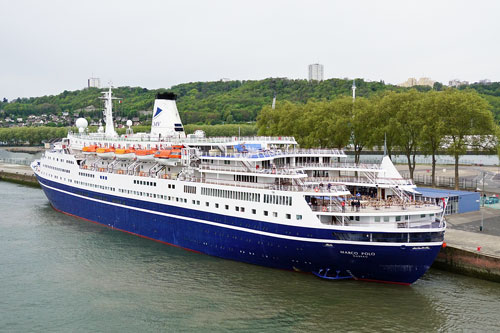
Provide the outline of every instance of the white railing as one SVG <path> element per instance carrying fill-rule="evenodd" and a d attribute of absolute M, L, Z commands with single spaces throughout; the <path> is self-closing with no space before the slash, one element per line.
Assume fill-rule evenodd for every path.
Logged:
<path fill-rule="evenodd" d="M 191 138 L 185 138 L 165 137 L 159 138 L 148 134 L 142 135 L 134 134 L 134 135 L 111 137 L 106 137 L 105 134 L 97 133 L 86 134 L 76 133 L 72 133 L 71 131 L 67 134 L 76 138 L 88 140 L 97 140 L 95 139 L 110 141 L 110 142 L 117 141 L 127 141 L 150 142 L 160 142 L 183 143 L 227 143 L 232 142 L 236 143 L 243 142 L 262 142 L 285 143 L 289 143 L 296 144 L 295 138 L 287 136 L 280 137 L 264 136 L 240 137 L 236 136 L 230 137 Z"/>
<path fill-rule="evenodd" d="M 303 169 L 312 168 L 338 168 L 351 169 L 376 171 L 380 171 L 383 169 L 377 164 L 360 164 L 350 163 L 336 162 L 331 163 L 297 163 L 295 166 L 298 168 L 305 168 Z"/>
<path fill-rule="evenodd" d="M 200 165 L 199 168 L 201 170 L 216 171 L 220 171 L 240 173 L 252 173 L 261 174 L 291 175 L 289 176 L 298 175 L 306 175 L 299 170 L 294 169 L 290 168 L 246 168 L 242 166 L 237 166 L 233 167 L 227 166 L 203 165 Z"/>
<path fill-rule="evenodd" d="M 307 185 L 282 185 L 262 183 L 249 183 L 237 181 L 212 179 L 193 177 L 184 177 L 177 174 L 157 174 L 157 172 L 149 172 L 126 169 L 119 169 L 109 170 L 104 167 L 91 166 L 89 167 L 85 165 L 79 168 L 82 170 L 87 170 L 106 173 L 119 174 L 125 174 L 148 178 L 159 179 L 163 179 L 180 180 L 190 182 L 195 182 L 211 184 L 224 185 L 238 187 L 243 187 L 261 189 L 265 189 L 298 192 L 304 192 L 320 196 L 323 195 L 345 195 L 348 191 L 346 187 L 342 185 L 319 186 L 311 184 Z"/>

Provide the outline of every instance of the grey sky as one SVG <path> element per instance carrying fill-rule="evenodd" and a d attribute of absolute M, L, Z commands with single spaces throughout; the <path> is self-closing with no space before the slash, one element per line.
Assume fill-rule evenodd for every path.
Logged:
<path fill-rule="evenodd" d="M 307 64 L 318 62 L 325 65 L 325 78 L 359 77 L 391 83 L 403 82 L 409 77 L 428 77 L 445 83 L 454 78 L 473 82 L 486 78 L 500 82 L 499 49 L 500 1 L 400 1 L 275 1 L 269 0 L 235 1 L 107 1 L 101 0 L 51 1 L 0 0 L 0 96 L 9 98 L 39 96 L 84 88 L 88 77 L 97 76 L 103 84 L 111 80 L 115 86 L 140 86 L 150 88 L 168 87 L 180 83 L 196 81 L 212 81 L 226 78 L 243 80 L 273 77 L 307 78 Z"/>

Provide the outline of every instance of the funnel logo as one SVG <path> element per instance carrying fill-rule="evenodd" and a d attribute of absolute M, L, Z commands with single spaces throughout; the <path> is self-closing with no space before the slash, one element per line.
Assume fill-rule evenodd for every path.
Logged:
<path fill-rule="evenodd" d="M 162 108 L 161 110 L 158 106 L 157 109 L 155 113 L 153 118 L 157 117 L 162 111 Z"/>

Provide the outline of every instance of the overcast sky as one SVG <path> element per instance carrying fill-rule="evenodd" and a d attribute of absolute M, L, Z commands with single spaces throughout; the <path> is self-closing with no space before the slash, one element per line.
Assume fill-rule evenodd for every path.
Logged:
<path fill-rule="evenodd" d="M 236 1 L 140 0 L 134 1 L 76 0 L 55 1 L 0 0 L 0 97 L 14 98 L 46 95 L 84 88 L 90 76 L 101 77 L 101 85 L 111 81 L 116 86 L 138 86 L 150 88 L 167 88 L 176 84 L 195 81 L 214 81 L 223 78 L 243 80 L 273 77 L 307 78 L 307 65 L 318 62 L 324 65 L 325 78 L 362 78 L 400 84 L 409 77 L 428 77 L 444 83 L 456 78 L 473 82 L 485 78 L 500 82 L 500 18 L 500 1 L 441 1 L 437 0 L 401 1 L 280 1 L 266 0 Z"/>

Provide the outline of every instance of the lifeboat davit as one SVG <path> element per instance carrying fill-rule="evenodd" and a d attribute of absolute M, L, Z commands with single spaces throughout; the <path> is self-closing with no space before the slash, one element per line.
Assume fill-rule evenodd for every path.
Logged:
<path fill-rule="evenodd" d="M 130 149 L 115 149 L 114 154 L 115 152 L 115 157 L 118 159 L 127 160 L 134 159 L 135 155 L 134 150 Z"/>
<path fill-rule="evenodd" d="M 97 148 L 96 151 L 97 155 L 101 158 L 110 159 L 108 158 L 113 158 L 115 155 L 114 148 Z"/>
<path fill-rule="evenodd" d="M 163 149 L 165 150 L 160 150 L 155 153 L 154 156 L 155 161 L 161 165 L 176 166 L 177 164 L 180 160 L 181 154 L 181 150 L 179 149 Z"/>
<path fill-rule="evenodd" d="M 95 154 L 96 152 L 97 146 L 95 145 L 89 145 L 91 146 L 86 146 L 82 148 L 82 149 L 83 154 L 87 154 L 85 155 L 91 154 Z"/>
<path fill-rule="evenodd" d="M 137 160 L 145 162 L 154 161 L 155 161 L 155 153 L 158 152 L 154 149 L 143 149 L 139 150 L 136 150 L 135 153 Z"/>

